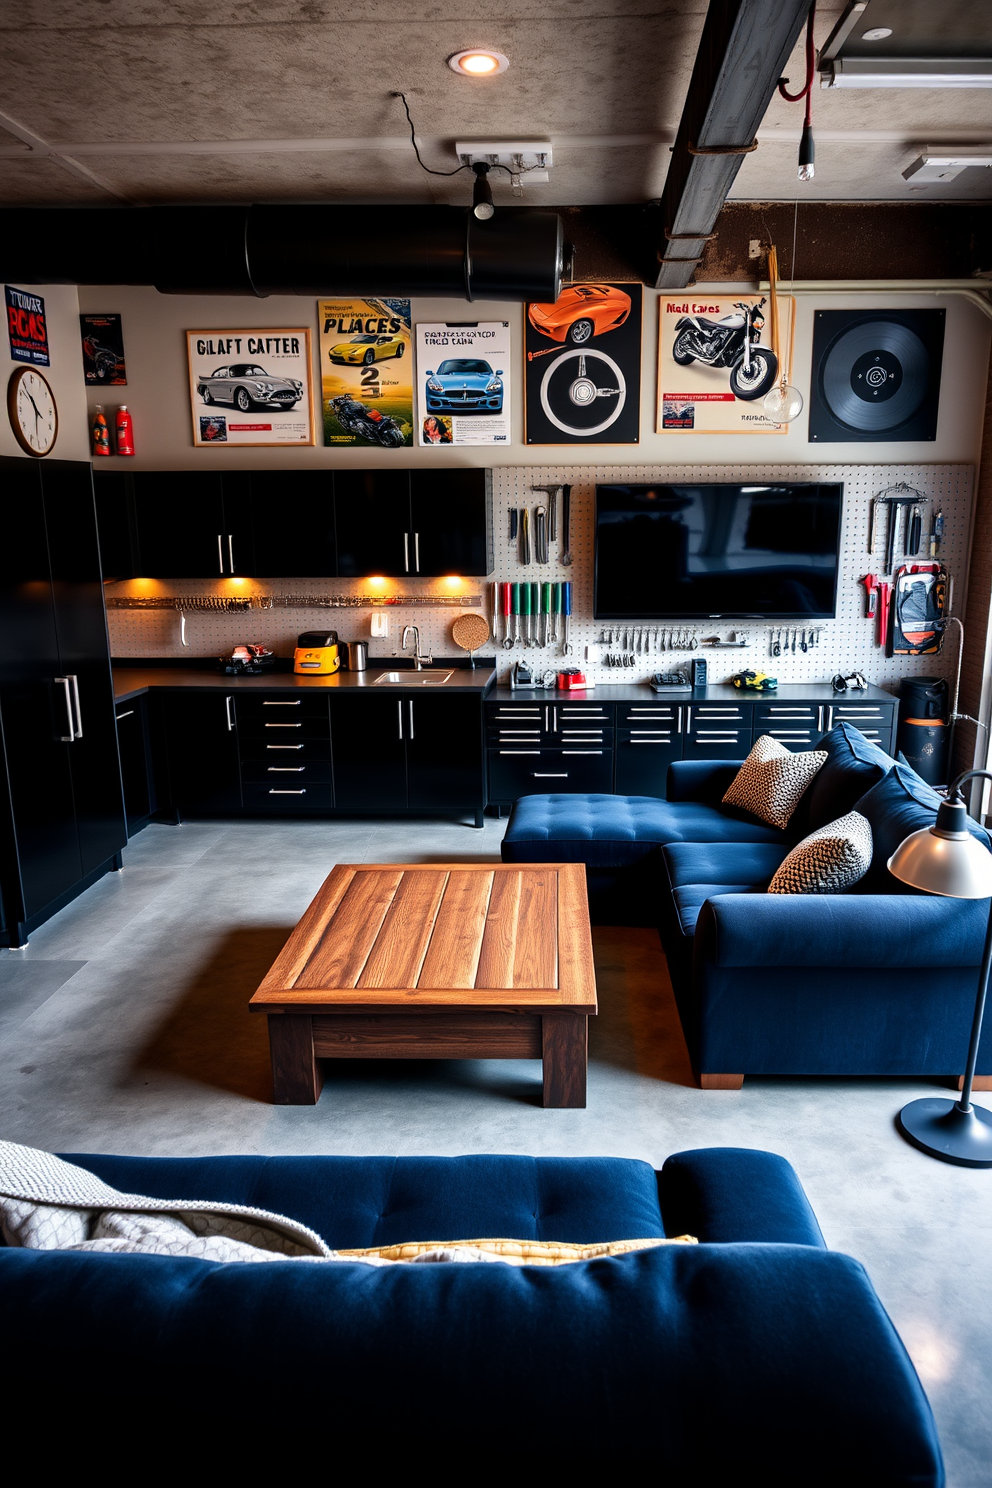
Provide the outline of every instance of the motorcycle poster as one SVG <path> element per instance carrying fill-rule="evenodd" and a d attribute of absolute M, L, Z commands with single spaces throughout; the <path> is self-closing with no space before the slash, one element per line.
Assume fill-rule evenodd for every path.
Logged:
<path fill-rule="evenodd" d="M 779 361 L 770 344 L 770 310 L 765 295 L 706 295 L 697 288 L 675 296 L 660 297 L 657 433 L 786 433 L 788 425 L 775 422 L 764 413 L 762 399 L 780 379 Z M 795 300 L 779 295 L 779 340 L 787 375 L 791 368 Z"/>
<path fill-rule="evenodd" d="M 565 288 L 554 303 L 528 303 L 525 324 L 525 394 L 526 440 L 527 444 L 635 444 L 639 442 L 641 355 L 642 285 L 631 283 L 579 283 Z"/>
<path fill-rule="evenodd" d="M 311 345 L 309 328 L 290 328 L 202 330 L 186 331 L 194 446 L 266 447 L 311 445 L 315 443 L 311 388 Z"/>
<path fill-rule="evenodd" d="M 322 411 L 325 446 L 405 447 L 413 444 L 413 380 L 410 301 L 406 299 L 369 298 L 353 300 L 322 300 L 318 302 Z"/>
<path fill-rule="evenodd" d="M 421 323 L 417 325 L 418 443 L 422 445 L 443 444 L 468 445 L 510 444 L 510 326 L 508 321 L 463 324 Z"/>
<path fill-rule="evenodd" d="M 85 383 L 98 386 L 126 386 L 127 380 L 121 314 L 103 314 L 81 314 L 79 318 Z"/>

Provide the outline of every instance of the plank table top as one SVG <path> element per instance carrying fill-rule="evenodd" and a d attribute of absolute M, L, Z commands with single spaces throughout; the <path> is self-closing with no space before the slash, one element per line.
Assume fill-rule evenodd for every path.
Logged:
<path fill-rule="evenodd" d="M 590 1015 L 598 1010 L 584 866 L 580 864 L 454 864 L 342 864 L 333 868 L 250 1002 L 251 1010 L 268 1014 L 370 1009 L 411 1012 L 422 1009 L 520 1010 L 535 1014 L 554 1011 Z"/>

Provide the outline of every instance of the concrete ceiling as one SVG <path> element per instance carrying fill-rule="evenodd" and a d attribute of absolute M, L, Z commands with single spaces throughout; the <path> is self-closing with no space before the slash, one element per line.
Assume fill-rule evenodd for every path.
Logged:
<path fill-rule="evenodd" d="M 285 0 L 279 11 L 256 0 L 187 0 L 170 5 L 144 0 L 26 0 L 4 8 L 0 49 L 5 84 L 0 122 L 0 205 L 217 201 L 462 202 L 469 200 L 468 176 L 429 176 L 415 163 L 397 90 L 406 91 L 426 162 L 440 171 L 453 168 L 455 138 L 551 138 L 555 162 L 548 185 L 526 184 L 522 201 L 537 206 L 648 201 L 660 196 L 705 13 L 707 0 L 512 0 L 494 22 L 487 0 L 374 0 L 357 7 L 334 0 Z M 944 200 L 992 198 L 992 171 L 973 167 L 948 184 L 915 190 L 899 174 L 927 145 L 992 143 L 992 90 L 816 90 L 812 101 L 818 153 L 814 182 L 799 185 L 794 164 L 803 108 L 775 98 L 731 193 L 738 200 Z M 992 5 L 976 0 L 871 0 L 850 42 L 872 25 L 892 25 L 891 55 L 931 43 L 935 10 L 950 50 L 992 55 Z M 445 57 L 464 46 L 492 46 L 510 57 L 510 69 L 499 77 L 474 82 L 451 73 Z M 821 45 L 845 8 L 834 0 L 817 8 L 816 38 Z M 794 88 L 805 74 L 801 42 L 786 71 Z M 496 201 L 513 201 L 507 177 L 493 177 Z"/>

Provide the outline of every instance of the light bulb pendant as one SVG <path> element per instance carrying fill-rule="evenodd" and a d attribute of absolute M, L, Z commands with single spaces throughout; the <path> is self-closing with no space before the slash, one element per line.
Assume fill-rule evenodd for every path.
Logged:
<path fill-rule="evenodd" d="M 783 382 L 774 386 L 765 396 L 762 404 L 765 414 L 777 424 L 790 423 L 802 412 L 804 404 L 803 396 L 798 389 Z"/>
<path fill-rule="evenodd" d="M 811 122 L 806 122 L 803 127 L 798 156 L 798 178 L 802 181 L 809 181 L 814 178 L 815 168 L 815 146 Z"/>

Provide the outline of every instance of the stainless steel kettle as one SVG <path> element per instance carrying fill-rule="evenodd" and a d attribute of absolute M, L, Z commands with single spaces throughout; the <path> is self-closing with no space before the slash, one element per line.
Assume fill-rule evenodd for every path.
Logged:
<path fill-rule="evenodd" d="M 368 658 L 368 643 L 363 641 L 344 642 L 345 654 L 345 670 L 363 673 L 367 668 Z"/>

